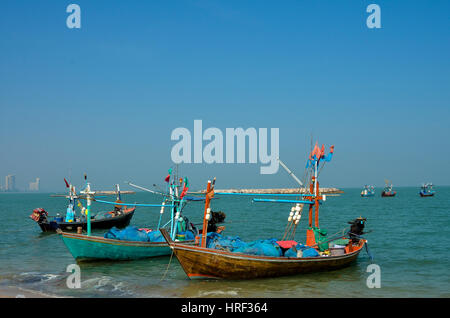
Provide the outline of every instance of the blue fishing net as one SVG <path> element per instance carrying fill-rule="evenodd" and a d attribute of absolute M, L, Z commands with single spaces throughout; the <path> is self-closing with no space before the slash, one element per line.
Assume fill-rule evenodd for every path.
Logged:
<path fill-rule="evenodd" d="M 134 226 L 129 226 L 122 230 L 115 227 L 111 228 L 104 236 L 106 238 L 120 240 L 128 241 L 149 242 L 165 242 L 164 238 L 159 230 L 150 231 L 148 232 L 144 230 L 140 230 Z M 187 239 L 194 240 L 194 235 L 192 231 L 186 231 L 185 234 Z"/>
<path fill-rule="evenodd" d="M 148 237 L 146 233 L 143 231 L 139 231 L 137 227 L 131 226 L 129 226 L 120 232 L 119 238 L 120 240 L 131 241 L 148 241 Z"/>
<path fill-rule="evenodd" d="M 246 243 L 241 240 L 238 236 L 223 236 L 219 234 L 214 232 L 210 232 L 207 236 L 207 247 L 210 248 L 224 250 L 229 251 L 233 251 L 238 248 L 241 247 L 246 244 Z"/>
<path fill-rule="evenodd" d="M 281 247 L 276 243 L 276 239 L 259 240 L 250 242 L 248 243 L 243 241 L 237 236 L 223 236 L 217 233 L 212 232 L 208 233 L 207 240 L 207 247 L 210 248 L 228 251 L 231 252 L 247 254 L 252 255 L 257 255 L 277 257 L 282 257 L 282 252 Z"/>
<path fill-rule="evenodd" d="M 129 226 L 122 230 L 115 227 L 111 228 L 104 236 L 106 238 L 128 241 L 138 241 L 143 242 L 156 241 L 159 236 L 155 233 L 160 231 L 151 232 L 150 231 L 148 235 L 145 231 L 141 230 L 134 226 Z M 162 237 L 160 233 L 158 235 Z"/>
<path fill-rule="evenodd" d="M 280 246 L 276 243 L 277 239 L 267 239 L 265 240 L 259 240 L 250 242 L 234 250 L 233 252 L 254 255 L 266 256 L 277 257 L 282 257 L 282 250 Z"/>
<path fill-rule="evenodd" d="M 284 253 L 284 256 L 287 257 L 291 257 L 296 258 L 297 256 L 297 251 L 302 251 L 302 257 L 316 257 L 320 255 L 315 249 L 301 244 L 297 244 L 296 246 L 291 248 Z"/>
<path fill-rule="evenodd" d="M 148 241 L 151 242 L 165 242 L 165 240 L 160 231 L 158 230 L 154 231 L 152 231 L 147 233 Z"/>

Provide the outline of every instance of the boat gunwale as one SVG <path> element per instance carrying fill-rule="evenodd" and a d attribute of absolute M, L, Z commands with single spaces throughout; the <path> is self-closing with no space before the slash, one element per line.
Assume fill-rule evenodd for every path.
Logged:
<path fill-rule="evenodd" d="M 163 246 L 161 247 L 168 246 L 168 243 L 164 241 L 162 242 L 153 242 L 133 241 L 129 241 L 113 239 L 106 238 L 98 236 L 88 236 L 84 234 L 78 234 L 66 232 L 59 233 L 66 238 L 75 239 L 94 242 L 103 243 L 114 245 L 131 246 L 148 246 L 146 247 L 152 246 L 156 247 Z M 188 243 L 194 243 L 194 240 L 182 241 Z"/>
<path fill-rule="evenodd" d="M 206 254 L 212 254 L 212 255 L 244 260 L 264 262 L 285 262 L 289 263 L 308 262 L 312 261 L 315 262 L 319 261 L 336 260 L 344 259 L 349 258 L 360 253 L 362 249 L 367 242 L 367 240 L 363 240 L 363 243 L 355 250 L 349 253 L 344 254 L 344 255 L 320 257 L 276 257 L 253 255 L 250 254 L 236 253 L 226 251 L 200 247 L 196 246 L 190 246 L 182 244 L 172 241 L 169 244 L 170 248 L 175 250 L 179 249 L 192 252 L 196 252 Z"/>
<path fill-rule="evenodd" d="M 127 217 L 135 213 L 136 208 L 134 207 L 135 208 L 126 209 L 129 211 L 124 211 L 123 214 L 108 218 L 104 218 L 95 220 L 91 220 L 91 224 L 95 224 L 96 223 L 112 221 L 112 220 L 116 221 L 124 219 Z M 39 224 L 49 224 L 52 222 L 54 222 L 58 224 L 58 226 L 82 226 L 87 224 L 87 220 L 82 222 L 57 222 L 53 220 L 51 221 L 47 220 L 46 222 L 40 222 L 42 223 L 36 222 Z M 53 216 L 48 216 L 51 217 L 55 217 Z"/>

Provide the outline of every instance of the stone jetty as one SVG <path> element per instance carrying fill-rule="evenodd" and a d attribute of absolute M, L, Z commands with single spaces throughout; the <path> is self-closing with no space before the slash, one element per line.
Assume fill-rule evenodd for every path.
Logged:
<path fill-rule="evenodd" d="M 215 192 L 232 193 L 237 193 L 260 194 L 264 194 L 268 193 L 275 194 L 287 194 L 306 193 L 305 189 L 293 188 L 273 188 L 271 189 L 215 189 Z M 339 194 L 345 192 L 337 188 L 329 187 L 327 188 L 319 188 L 319 192 L 323 194 Z M 205 193 L 205 190 L 203 190 L 195 193 Z"/>

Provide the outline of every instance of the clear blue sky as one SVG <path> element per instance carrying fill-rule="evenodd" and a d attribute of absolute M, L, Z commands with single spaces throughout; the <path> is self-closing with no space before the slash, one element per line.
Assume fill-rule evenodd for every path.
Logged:
<path fill-rule="evenodd" d="M 279 1 L 73 1 L 2 1 L 0 12 L 0 174 L 3 186 L 5 174 L 15 174 L 18 187 L 24 189 L 34 177 L 41 177 L 41 189 L 51 191 L 64 191 L 63 178 L 71 173 L 74 184 L 81 184 L 83 172 L 87 172 L 90 180 L 97 187 L 109 188 L 115 183 L 131 180 L 142 185 L 161 184 L 171 163 L 170 151 L 175 142 L 170 140 L 171 131 L 179 126 L 193 130 L 193 119 L 202 119 L 204 128 L 280 128 L 280 157 L 295 172 L 302 175 L 312 134 L 321 143 L 336 145 L 334 158 L 322 172 L 322 186 L 361 187 L 367 183 L 381 186 L 385 177 L 397 185 L 418 186 L 426 180 L 439 185 L 450 184 L 450 34 L 450 1 L 365 1 L 361 0 Z M 240 165 L 182 165 L 181 170 L 190 177 L 191 188 L 202 188 L 209 177 L 217 176 L 217 187 L 278 187 L 295 185 L 282 169 L 275 175 L 259 175 L 260 163 Z M 381 6 L 381 29 L 368 29 L 366 8 L 371 2 Z M 72 2 L 81 6 L 81 29 L 68 29 L 66 8 Z"/>

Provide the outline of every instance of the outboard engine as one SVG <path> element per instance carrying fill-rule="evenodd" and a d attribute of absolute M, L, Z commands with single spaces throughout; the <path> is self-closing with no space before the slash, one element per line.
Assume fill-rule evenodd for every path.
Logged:
<path fill-rule="evenodd" d="M 36 208 L 37 209 L 34 209 L 32 214 L 29 217 L 38 223 L 46 222 L 47 220 L 48 213 L 42 208 Z"/>
<path fill-rule="evenodd" d="M 350 238 L 353 241 L 351 242 L 357 243 L 359 240 L 359 236 L 360 236 L 366 233 L 363 232 L 365 226 L 366 218 L 358 217 L 360 218 L 358 218 L 347 223 L 351 224 L 350 229 L 348 233 Z"/>
<path fill-rule="evenodd" d="M 223 223 L 226 217 L 226 215 L 225 213 L 221 211 L 215 212 L 211 211 L 211 218 L 208 222 L 207 232 L 216 232 L 218 229 L 217 224 Z"/>

